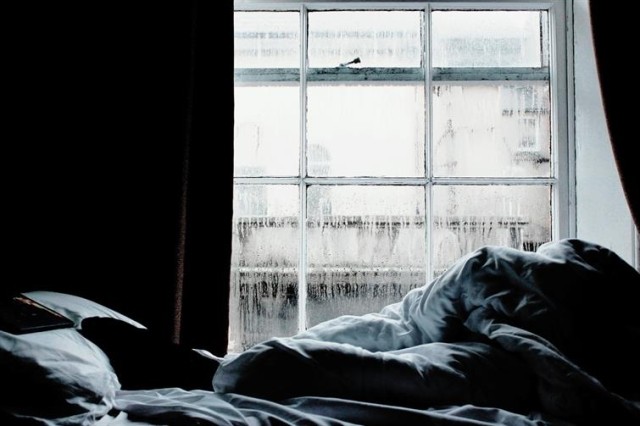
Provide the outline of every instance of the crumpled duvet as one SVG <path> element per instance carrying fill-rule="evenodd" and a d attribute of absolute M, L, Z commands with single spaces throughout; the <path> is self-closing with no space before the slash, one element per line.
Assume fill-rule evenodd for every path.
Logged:
<path fill-rule="evenodd" d="M 499 247 L 484 247 L 460 259 L 444 274 L 428 285 L 411 291 L 400 302 L 386 307 L 379 312 L 360 316 L 343 316 L 320 324 L 291 338 L 273 338 L 235 356 L 227 356 L 213 378 L 213 389 L 220 394 L 238 394 L 274 401 L 286 401 L 300 409 L 340 419 L 339 401 L 354 401 L 367 407 L 386 406 L 405 407 L 410 410 L 444 410 L 448 413 L 474 413 L 490 425 L 496 419 L 514 417 L 505 424 L 578 424 L 623 425 L 640 424 L 640 383 L 640 274 L 614 253 L 600 246 L 579 240 L 568 239 L 543 245 L 534 253 Z M 351 410 L 344 410 L 343 420 L 358 422 Z M 402 424 L 385 421 L 379 419 L 382 424 Z"/>

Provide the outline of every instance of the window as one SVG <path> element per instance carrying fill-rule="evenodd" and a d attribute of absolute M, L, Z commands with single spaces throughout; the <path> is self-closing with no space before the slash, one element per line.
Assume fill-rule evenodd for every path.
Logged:
<path fill-rule="evenodd" d="M 235 3 L 235 180 L 229 351 L 239 351 L 272 336 L 286 336 L 338 315 L 371 313 L 400 299 L 410 290 L 428 283 L 459 257 L 487 243 L 532 250 L 548 240 L 571 235 L 566 75 L 562 28 L 564 3 L 502 2 L 469 3 L 345 2 L 274 2 L 249 0 Z"/>

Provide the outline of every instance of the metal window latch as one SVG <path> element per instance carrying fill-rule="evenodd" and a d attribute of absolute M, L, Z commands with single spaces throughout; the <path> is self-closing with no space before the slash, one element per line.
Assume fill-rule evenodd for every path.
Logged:
<path fill-rule="evenodd" d="M 341 67 L 345 67 L 352 64 L 357 64 L 361 63 L 361 61 L 359 57 L 357 57 L 352 60 L 348 62 L 342 63 L 338 66 Z"/>

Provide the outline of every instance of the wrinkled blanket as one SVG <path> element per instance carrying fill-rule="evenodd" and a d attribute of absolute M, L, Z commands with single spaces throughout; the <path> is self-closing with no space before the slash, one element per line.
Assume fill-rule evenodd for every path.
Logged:
<path fill-rule="evenodd" d="M 640 424 L 640 316 L 640 274 L 613 252 L 582 240 L 563 240 L 543 245 L 534 253 L 499 247 L 484 247 L 460 259 L 444 274 L 428 285 L 410 292 L 398 303 L 386 307 L 379 312 L 360 316 L 343 316 L 320 324 L 294 337 L 270 339 L 236 356 L 227 356 L 213 378 L 214 392 L 221 394 L 237 394 L 274 401 L 286 401 L 303 410 L 359 423 L 350 410 L 335 409 L 337 403 L 318 405 L 317 400 L 366 402 L 368 409 L 380 405 L 405 407 L 415 410 L 436 410 L 440 407 L 458 407 L 465 412 L 476 407 L 479 420 L 491 413 L 515 413 L 535 424 L 535 419 L 561 424 Z"/>

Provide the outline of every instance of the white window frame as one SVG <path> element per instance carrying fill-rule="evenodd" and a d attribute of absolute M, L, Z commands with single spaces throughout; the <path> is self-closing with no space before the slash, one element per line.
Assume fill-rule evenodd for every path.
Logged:
<path fill-rule="evenodd" d="M 551 187 L 552 219 L 552 239 L 572 238 L 576 236 L 574 127 L 573 120 L 573 100 L 571 32 L 572 0 L 547 0 L 477 1 L 433 0 L 428 2 L 371 0 L 367 1 L 341 0 L 330 2 L 321 0 L 234 0 L 235 11 L 292 11 L 300 13 L 300 68 L 286 70 L 248 69 L 236 72 L 236 85 L 251 84 L 258 81 L 297 81 L 300 85 L 300 146 L 299 175 L 295 177 L 234 177 L 234 185 L 264 184 L 297 185 L 299 189 L 299 224 L 306 223 L 307 187 L 312 185 L 419 185 L 425 188 L 426 216 L 425 232 L 427 256 L 426 279 L 430 282 L 433 276 L 431 254 L 433 247 L 432 235 L 433 221 L 431 214 L 431 195 L 434 185 L 485 185 L 489 184 L 518 185 L 547 185 Z M 549 68 L 501 68 L 498 73 L 494 68 L 457 69 L 453 68 L 432 68 L 430 64 L 430 19 L 424 19 L 424 31 L 425 38 L 422 68 L 385 68 L 364 70 L 345 67 L 335 68 L 310 69 L 306 55 L 308 13 L 313 11 L 370 10 L 408 10 L 423 11 L 426 18 L 435 10 L 547 10 L 549 19 Z M 432 143 L 431 126 L 432 84 L 440 80 L 455 81 L 469 80 L 472 75 L 474 80 L 549 80 L 551 101 L 551 177 L 520 178 L 508 177 L 498 178 L 434 177 L 431 159 Z M 381 75 L 385 81 L 419 80 L 424 82 L 427 121 L 425 152 L 425 177 L 392 178 L 382 177 L 351 178 L 347 177 L 306 177 L 306 98 L 308 81 L 356 81 L 360 79 L 374 80 Z M 307 269 L 307 226 L 300 226 L 300 237 L 298 275 L 298 327 L 300 331 L 306 329 Z"/>

